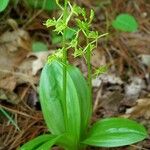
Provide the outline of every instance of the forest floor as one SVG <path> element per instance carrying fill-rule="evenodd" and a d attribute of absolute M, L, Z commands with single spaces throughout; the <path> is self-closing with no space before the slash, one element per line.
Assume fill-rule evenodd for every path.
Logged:
<path fill-rule="evenodd" d="M 92 122 L 96 121 L 97 119 L 115 116 L 119 116 L 133 119 L 144 125 L 150 134 L 150 51 L 150 2 L 147 0 L 100 0 L 102 2 L 89 0 L 76 0 L 76 2 L 84 7 L 88 10 L 92 8 L 95 12 L 95 18 L 92 26 L 97 29 L 100 33 L 109 33 L 109 38 L 101 38 L 98 42 L 98 47 L 93 52 L 92 60 L 91 62 L 93 69 L 103 65 L 108 65 L 108 71 L 104 74 L 93 78 L 92 84 L 93 86 L 93 115 Z M 16 126 L 11 123 L 5 115 L 0 114 L 0 150 L 16 150 L 20 145 L 41 134 L 47 132 L 47 129 L 43 119 L 39 101 L 38 88 L 41 70 L 43 67 L 48 55 L 52 53 L 58 46 L 58 44 L 53 44 L 49 29 L 43 26 L 43 22 L 50 17 L 57 15 L 58 12 L 54 11 L 48 12 L 41 10 L 36 10 L 30 9 L 24 4 L 19 2 L 16 7 L 10 6 L 7 9 L 4 13 L 0 14 L 0 108 L 6 111 L 13 119 L 16 124 Z M 139 25 L 138 31 L 132 33 L 118 32 L 111 27 L 112 20 L 120 13 L 130 13 L 135 17 Z M 146 139 L 146 140 L 130 146 L 115 148 L 89 148 L 89 150 L 143 150 L 150 150 L 150 139 Z M 87 69 L 84 59 L 75 59 L 70 55 L 68 54 L 69 61 L 73 64 L 81 69 L 85 76 L 87 75 Z M 32 46 L 34 41 L 41 41 L 45 43 L 49 51 L 34 52 Z"/>

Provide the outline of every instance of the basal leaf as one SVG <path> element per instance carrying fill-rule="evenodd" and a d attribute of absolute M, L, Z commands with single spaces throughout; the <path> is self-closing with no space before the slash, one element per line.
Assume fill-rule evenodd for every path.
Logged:
<path fill-rule="evenodd" d="M 67 85 L 66 92 L 67 90 L 66 97 L 66 106 L 64 106 L 65 103 L 63 99 L 63 65 L 56 61 L 54 61 L 50 64 L 46 64 L 46 65 L 43 70 L 41 75 L 40 86 L 40 100 L 44 117 L 50 131 L 54 134 L 58 134 L 66 132 L 75 137 L 74 142 L 76 142 L 76 140 L 79 140 L 80 132 L 80 110 L 79 99 L 75 85 L 73 80 L 69 73 L 68 68 L 67 66 Z"/>
<path fill-rule="evenodd" d="M 65 123 L 62 104 L 62 78 L 60 74 L 61 70 L 59 71 L 57 71 L 55 70 L 58 65 L 57 66 L 56 62 L 51 64 L 46 64 L 42 71 L 41 77 L 40 80 L 40 102 L 42 107 L 42 111 L 44 116 L 45 121 L 48 127 L 52 134 L 60 134 L 65 132 Z M 57 82 L 57 76 L 61 78 Z"/>
<path fill-rule="evenodd" d="M 90 130 L 87 136 L 87 139 L 84 140 L 83 143 L 94 146 L 105 147 L 114 147 L 128 145 L 138 142 L 146 138 L 147 137 L 147 133 L 144 127 L 136 122 L 128 119 L 120 118 L 106 118 L 108 119 L 103 119 L 95 123 L 91 129 Z"/>
<path fill-rule="evenodd" d="M 40 146 L 40 145 L 44 144 L 44 143 L 52 140 L 58 137 L 56 136 L 51 135 L 49 134 L 45 134 L 47 135 L 42 135 L 37 137 L 30 141 L 24 144 L 20 149 L 21 150 L 34 150 Z"/>
<path fill-rule="evenodd" d="M 67 65 L 67 84 L 66 89 L 67 93 L 66 98 L 66 107 L 65 105 L 64 107 L 65 103 L 63 99 L 63 66 L 60 62 L 56 61 L 54 61 L 49 64 L 46 64 L 42 72 L 40 82 L 40 100 L 44 117 L 47 125 L 49 129 L 52 133 L 56 135 L 61 134 L 66 132 L 67 133 L 71 136 L 75 138 L 73 141 L 74 143 L 78 141 L 80 137 L 83 138 L 87 128 L 91 115 L 92 110 L 91 105 L 91 101 L 89 96 L 87 83 L 82 74 L 77 68 L 70 65 Z"/>
<path fill-rule="evenodd" d="M 81 119 L 81 129 L 82 139 L 84 136 L 89 123 L 91 117 L 92 111 L 92 107 L 91 100 L 89 95 L 87 83 L 82 74 L 76 67 L 71 66 L 69 67 L 68 68 L 69 72 L 72 79 L 75 79 L 73 80 L 77 90 L 78 95 L 80 99 L 80 103 Z"/>
<path fill-rule="evenodd" d="M 63 134 L 57 141 L 57 144 L 55 144 L 60 146 L 58 147 L 61 147 L 65 149 L 66 150 L 76 150 L 76 143 L 74 143 L 74 138 L 68 133 Z"/>
<path fill-rule="evenodd" d="M 132 15 L 125 13 L 126 14 L 121 14 L 117 16 L 115 20 L 112 22 L 112 26 L 116 29 L 122 31 L 129 32 L 133 32 L 137 31 L 138 25 L 137 21 L 135 19 Z"/>
<path fill-rule="evenodd" d="M 9 0 L 0 0 L 0 12 L 4 11 L 6 8 L 9 2 Z"/>
<path fill-rule="evenodd" d="M 39 146 L 36 150 L 47 150 L 51 149 L 51 147 L 55 145 L 59 140 L 61 136 L 62 135 L 57 136 L 53 136 L 53 134 L 50 139 L 49 137 L 49 140 L 43 144 Z"/>

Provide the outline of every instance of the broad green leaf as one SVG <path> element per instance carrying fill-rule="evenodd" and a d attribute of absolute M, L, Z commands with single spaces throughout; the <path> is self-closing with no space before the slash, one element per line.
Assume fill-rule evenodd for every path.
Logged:
<path fill-rule="evenodd" d="M 39 136 L 28 142 L 23 145 L 19 150 L 34 150 L 46 142 L 53 140 L 58 137 L 53 135 L 47 134 Z"/>
<path fill-rule="evenodd" d="M 55 143 L 55 139 L 48 141 L 37 148 L 36 150 L 51 150 L 51 148 Z"/>
<path fill-rule="evenodd" d="M 48 48 L 46 44 L 42 42 L 38 41 L 39 42 L 33 42 L 32 45 L 32 51 L 34 52 L 47 51 L 48 51 Z"/>
<path fill-rule="evenodd" d="M 67 90 L 66 97 L 66 107 L 65 105 L 64 107 L 65 103 L 63 99 L 63 65 L 56 61 L 54 61 L 50 64 L 46 64 L 42 72 L 40 83 L 40 100 L 44 117 L 48 127 L 53 134 L 58 134 L 62 133 L 67 132 L 75 137 L 75 141 L 74 142 L 79 139 L 80 133 L 80 110 L 79 99 L 75 85 L 73 79 L 71 77 L 67 66 L 67 85 L 66 92 Z"/>
<path fill-rule="evenodd" d="M 80 103 L 81 119 L 81 135 L 82 137 L 80 138 L 84 138 L 86 130 L 90 121 L 91 116 L 92 112 L 92 106 L 91 101 L 88 90 L 88 86 L 86 81 L 79 69 L 76 68 L 76 67 L 70 66 L 72 67 L 68 67 L 70 74 L 71 78 L 73 79 L 75 80 L 73 80 L 77 90 L 78 95 L 80 99 Z"/>
<path fill-rule="evenodd" d="M 48 138 L 50 139 L 43 144 L 38 146 L 39 147 L 35 149 L 37 150 L 50 150 L 52 147 L 53 146 L 58 142 L 61 136 L 62 135 L 56 136 L 52 135 L 51 138 Z"/>
<path fill-rule="evenodd" d="M 83 135 L 87 128 L 91 115 L 91 101 L 89 97 L 88 88 L 87 84 L 83 76 L 79 70 L 73 66 L 67 65 L 67 92 L 66 107 L 64 106 L 63 95 L 63 65 L 56 61 L 54 61 L 50 63 L 52 64 L 46 64 L 43 70 L 41 75 L 40 86 L 40 100 L 44 117 L 48 127 L 53 134 L 60 134 L 65 132 L 69 134 L 71 136 L 76 138 L 72 140 L 74 145 L 80 139 L 80 133 L 83 139 Z"/>
<path fill-rule="evenodd" d="M 0 12 L 4 11 L 8 5 L 9 1 L 10 0 L 0 0 Z"/>
<path fill-rule="evenodd" d="M 57 146 L 58 144 L 60 148 L 61 147 L 65 149 L 66 150 L 76 150 L 76 142 L 74 146 L 74 139 L 70 134 L 66 133 L 62 135 L 57 142 Z"/>
<path fill-rule="evenodd" d="M 85 144 L 102 147 L 114 147 L 128 145 L 138 142 L 146 138 L 147 137 L 147 133 L 144 127 L 136 122 L 128 119 L 120 118 L 106 118 L 108 119 L 103 119 L 95 123 L 90 130 L 88 134 L 86 139 L 82 142 Z"/>
<path fill-rule="evenodd" d="M 56 76 L 60 76 L 60 72 L 61 70 L 57 72 L 54 69 L 57 64 L 53 63 L 54 64 L 46 64 L 43 69 L 42 72 L 40 80 L 40 102 L 42 107 L 42 111 L 44 116 L 45 121 L 48 127 L 52 134 L 60 134 L 65 132 L 65 123 L 62 105 L 62 86 L 61 84 L 62 80 L 62 76 L 58 82 L 57 83 Z"/>
<path fill-rule="evenodd" d="M 58 8 L 56 3 L 55 0 L 27 0 L 27 2 L 31 7 L 41 9 L 48 10 L 48 11 L 57 9 Z"/>
<path fill-rule="evenodd" d="M 112 22 L 112 26 L 116 29 L 122 31 L 129 32 L 133 32 L 137 31 L 138 27 L 138 24 L 134 17 L 132 15 L 125 13 L 126 14 L 121 14 L 117 16 L 115 20 Z"/>

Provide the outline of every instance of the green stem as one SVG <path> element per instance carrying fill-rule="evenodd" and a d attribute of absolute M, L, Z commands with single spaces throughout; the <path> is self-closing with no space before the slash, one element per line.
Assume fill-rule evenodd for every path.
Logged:
<path fill-rule="evenodd" d="M 62 44 L 63 50 L 63 65 L 64 63 L 63 68 L 63 94 L 64 106 L 64 110 L 66 110 L 64 113 L 64 117 L 67 118 L 67 112 L 66 114 L 67 109 L 66 98 L 66 89 L 67 75 L 67 66 L 66 68 L 67 64 L 67 56 L 66 43 L 65 32 L 66 32 L 64 29 L 63 36 Z M 67 0 L 65 0 L 64 8 L 64 12 L 62 13 L 64 13 L 63 18 L 65 22 L 67 15 Z M 65 126 L 67 129 L 67 122 L 65 122 Z M 65 120 L 67 120 L 66 118 Z"/>
<path fill-rule="evenodd" d="M 91 62 L 91 51 L 90 47 L 88 47 L 86 55 L 87 63 L 88 75 L 88 79 L 89 91 L 89 95 L 92 102 L 92 75 Z M 86 44 L 88 45 L 89 41 L 87 38 Z"/>

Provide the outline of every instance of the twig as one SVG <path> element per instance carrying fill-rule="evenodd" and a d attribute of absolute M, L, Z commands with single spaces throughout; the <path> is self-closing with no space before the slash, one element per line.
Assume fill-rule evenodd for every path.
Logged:
<path fill-rule="evenodd" d="M 32 16 L 28 21 L 28 22 L 25 23 L 23 27 L 24 28 L 30 23 L 39 15 L 44 11 L 42 10 L 40 10 Z"/>
<path fill-rule="evenodd" d="M 101 98 L 102 91 L 102 87 L 100 87 L 100 89 L 98 91 L 95 102 L 94 101 L 93 112 L 94 114 L 97 109 L 99 101 L 100 96 Z"/>

